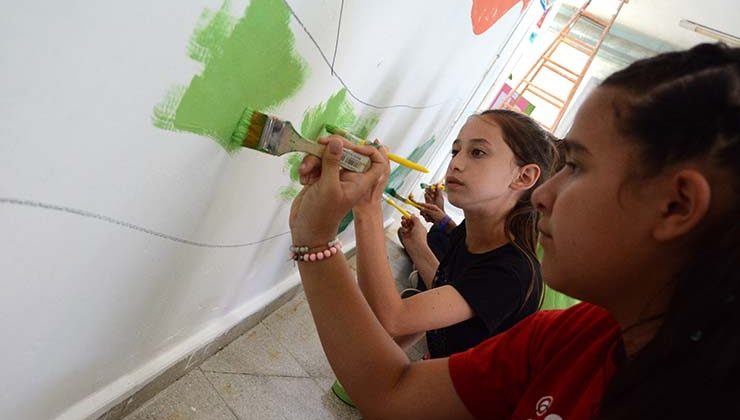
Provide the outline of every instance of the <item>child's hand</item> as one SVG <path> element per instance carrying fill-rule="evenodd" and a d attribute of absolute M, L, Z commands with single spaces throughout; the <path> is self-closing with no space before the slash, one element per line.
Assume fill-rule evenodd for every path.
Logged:
<path fill-rule="evenodd" d="M 401 226 L 398 231 L 402 243 L 407 250 L 411 250 L 416 247 L 426 244 L 426 235 L 427 231 L 416 216 L 412 215 L 410 218 L 402 217 L 401 222 Z"/>
<path fill-rule="evenodd" d="M 377 211 L 381 210 L 380 204 L 382 199 L 382 195 L 384 191 L 390 172 L 390 166 L 387 154 L 389 150 L 384 146 L 380 146 L 378 149 L 384 161 L 382 165 L 383 167 L 383 171 L 375 186 L 359 199 L 353 210 L 363 212 L 376 210 Z M 378 144 L 378 140 L 375 140 L 374 144 Z"/>
<path fill-rule="evenodd" d="M 443 194 L 440 188 L 441 184 L 430 184 L 425 190 L 424 198 L 426 203 L 435 205 L 444 212 L 444 199 Z"/>
<path fill-rule="evenodd" d="M 421 215 L 428 223 L 439 223 L 446 215 L 444 211 L 435 204 L 423 203 L 418 204 L 423 208 L 419 210 Z"/>
<path fill-rule="evenodd" d="M 336 135 L 319 139 L 319 143 L 327 145 L 321 160 L 313 156 L 306 156 L 299 169 L 300 182 L 305 185 L 292 204 L 289 221 L 294 245 L 320 246 L 334 239 L 341 219 L 355 205 L 358 200 L 378 184 L 378 180 L 387 171 L 388 163 L 381 151 L 370 146 L 357 146 Z M 370 157 L 372 164 L 368 172 L 360 173 L 343 170 L 339 166 L 343 146 Z"/>

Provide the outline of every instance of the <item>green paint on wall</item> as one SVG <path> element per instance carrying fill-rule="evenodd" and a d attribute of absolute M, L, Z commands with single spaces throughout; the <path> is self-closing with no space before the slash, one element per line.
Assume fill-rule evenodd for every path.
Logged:
<path fill-rule="evenodd" d="M 376 126 L 379 121 L 379 115 L 374 114 L 364 117 L 358 118 L 354 125 L 353 132 L 354 133 L 362 138 L 367 138 L 370 132 Z M 367 139 L 372 141 L 373 139 Z"/>
<path fill-rule="evenodd" d="M 329 135 L 324 129 L 326 123 L 349 129 L 360 136 L 366 136 L 375 126 L 379 120 L 379 116 L 374 114 L 358 117 L 349 99 L 346 89 L 342 88 L 331 96 L 328 100 L 306 110 L 299 130 L 304 137 L 314 140 L 322 136 Z M 298 185 L 298 168 L 304 154 L 297 153 L 289 155 L 286 159 L 285 168 L 290 173 L 291 185 L 279 189 L 279 197 L 285 200 L 292 200 L 300 189 Z"/>
<path fill-rule="evenodd" d="M 403 166 L 398 166 L 393 170 L 389 176 L 387 187 L 390 188 L 399 189 L 402 185 L 405 178 L 412 170 Z M 429 148 L 435 143 L 437 137 L 433 136 L 423 143 L 415 148 L 407 158 L 408 159 L 414 162 L 420 162 Z"/>
<path fill-rule="evenodd" d="M 317 138 L 326 123 L 334 124 L 340 127 L 351 127 L 357 118 L 354 113 L 354 109 L 348 99 L 346 89 L 342 88 L 328 99 L 325 103 L 321 103 L 304 111 L 304 116 L 300 130 L 303 136 L 312 140 Z"/>
<path fill-rule="evenodd" d="M 244 109 L 248 107 L 264 111 L 276 106 L 296 93 L 306 80 L 307 70 L 305 61 L 294 52 L 294 36 L 289 26 L 291 14 L 282 0 L 252 0 L 241 18 L 232 17 L 229 13 L 231 1 L 225 0 L 218 11 L 205 10 L 191 38 L 188 48 L 188 55 L 204 65 L 203 71 L 193 77 L 189 85 L 173 87 L 166 96 L 155 108 L 152 116 L 153 124 L 160 128 L 177 131 L 186 131 L 213 138 L 228 151 L 237 150 L 240 145 L 231 143 L 231 135 Z"/>

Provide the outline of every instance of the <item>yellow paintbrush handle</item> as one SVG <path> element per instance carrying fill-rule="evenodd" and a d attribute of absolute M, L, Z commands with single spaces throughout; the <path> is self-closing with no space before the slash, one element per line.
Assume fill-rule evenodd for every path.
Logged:
<path fill-rule="evenodd" d="M 401 207 L 399 206 L 389 198 L 385 198 L 385 201 L 390 205 L 399 211 L 404 217 L 409 218 L 411 217 L 411 214 L 407 211 Z"/>
<path fill-rule="evenodd" d="M 418 209 L 422 210 L 423 208 L 422 206 L 414 202 L 408 198 L 404 198 L 404 202 Z"/>
<path fill-rule="evenodd" d="M 392 153 L 388 154 L 389 159 L 393 161 L 411 169 L 419 171 L 425 173 L 429 173 L 428 169 L 423 166 L 402 157 Z"/>
<path fill-rule="evenodd" d="M 409 160 L 393 153 L 388 153 L 389 159 L 401 165 L 409 168 L 415 170 L 419 171 L 423 173 L 428 173 L 429 171 L 426 167 Z M 349 140 L 353 141 L 358 144 L 363 145 L 369 144 L 370 145 L 374 145 L 374 143 L 370 142 L 355 135 L 347 132 L 339 132 L 339 134 L 346 135 Z"/>

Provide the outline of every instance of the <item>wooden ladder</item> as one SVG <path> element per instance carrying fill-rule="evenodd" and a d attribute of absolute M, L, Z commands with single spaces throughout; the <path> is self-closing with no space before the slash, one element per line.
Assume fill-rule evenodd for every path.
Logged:
<path fill-rule="evenodd" d="M 523 112 L 517 105 L 518 98 L 524 98 L 533 103 L 544 102 L 554 107 L 558 111 L 554 121 L 542 121 L 535 119 L 546 129 L 551 132 L 555 131 L 585 74 L 623 6 L 629 0 L 618 0 L 616 12 L 608 19 L 603 19 L 585 10 L 592 1 L 587 0 L 571 17 L 553 41 L 526 74 L 524 78 L 509 92 L 502 103 L 500 108 Z M 574 26 L 582 19 L 602 29 L 594 46 L 574 36 L 571 32 Z M 571 68 L 553 58 L 556 53 L 563 45 L 585 55 L 586 60 L 584 65 L 579 69 Z M 565 86 L 570 85 L 569 91 L 565 97 L 549 92 L 538 84 L 538 76 L 546 76 L 563 79 Z M 540 99 L 533 99 L 531 95 Z"/>

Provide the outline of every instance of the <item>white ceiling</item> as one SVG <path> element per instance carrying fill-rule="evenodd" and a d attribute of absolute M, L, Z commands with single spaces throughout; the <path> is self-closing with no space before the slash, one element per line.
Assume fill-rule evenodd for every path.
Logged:
<path fill-rule="evenodd" d="M 740 37 L 740 0 L 630 0 L 623 7 L 616 22 L 633 30 L 658 39 L 669 44 L 685 48 L 704 42 L 717 42 L 714 39 L 704 36 L 678 26 L 680 19 L 687 19 L 714 29 Z M 611 16 L 616 8 L 617 0 L 593 0 L 587 10 L 602 17 Z M 583 4 L 584 0 L 563 0 L 563 3 L 579 7 Z"/>

